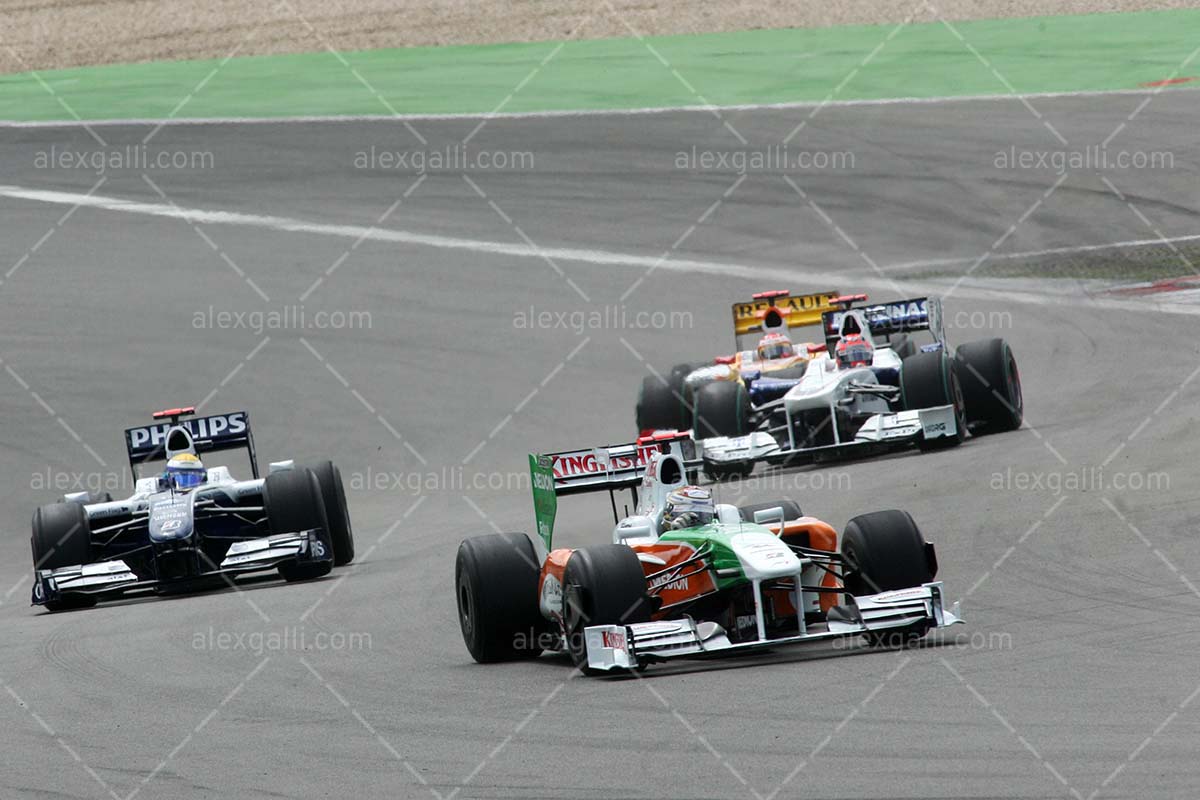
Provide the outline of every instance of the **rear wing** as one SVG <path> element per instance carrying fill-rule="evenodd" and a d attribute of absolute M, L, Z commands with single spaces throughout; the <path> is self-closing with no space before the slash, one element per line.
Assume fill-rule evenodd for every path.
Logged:
<path fill-rule="evenodd" d="M 678 456 L 686 466 L 697 466 L 694 441 L 687 433 L 670 433 L 640 438 L 637 442 L 546 454 L 529 454 L 529 462 L 538 536 L 548 553 L 551 549 L 558 497 L 576 494 L 609 491 L 615 522 L 620 519 L 616 507 L 616 492 L 625 489 L 632 491 L 634 505 L 637 505 L 637 491 L 654 454 L 667 453 Z"/>
<path fill-rule="evenodd" d="M 259 474 L 253 438 L 250 425 L 248 412 L 240 411 L 195 418 L 180 418 L 190 413 L 193 409 L 173 409 L 155 414 L 156 418 L 169 416 L 169 420 L 150 425 L 126 429 L 125 436 L 130 466 L 135 478 L 139 475 L 138 465 L 164 459 L 166 455 L 168 431 L 175 427 L 184 427 L 192 437 L 194 449 L 198 453 L 223 451 L 244 448 L 248 451 L 253 477 L 258 478 Z"/>
<path fill-rule="evenodd" d="M 893 335 L 928 330 L 937 342 L 944 344 L 945 338 L 941 299 L 937 298 L 922 297 L 860 307 L 852 309 L 863 315 L 873 337 L 888 339 Z M 838 340 L 842 322 L 848 309 L 839 309 L 825 312 L 821 316 L 827 346 L 832 351 Z"/>
<path fill-rule="evenodd" d="M 774 330 L 785 332 L 789 329 L 821 324 L 824 313 L 840 307 L 841 293 L 833 291 L 794 296 L 785 290 L 756 293 L 750 302 L 733 303 L 732 310 L 735 340 L 740 350 L 740 337 L 747 334 L 768 332 Z"/>

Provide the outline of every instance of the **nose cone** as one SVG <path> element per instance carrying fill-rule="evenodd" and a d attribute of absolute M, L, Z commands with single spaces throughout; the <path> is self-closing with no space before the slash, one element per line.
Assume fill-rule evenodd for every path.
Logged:
<path fill-rule="evenodd" d="M 162 542 L 184 540 L 190 537 L 193 531 L 193 521 L 189 495 L 175 495 L 158 501 L 152 504 L 149 519 L 149 535 L 152 542 Z"/>
<path fill-rule="evenodd" d="M 731 539 L 731 546 L 741 563 L 746 576 L 751 579 L 766 579 L 788 577 L 799 574 L 803 565 L 792 551 L 776 536 L 770 533 L 758 531 L 735 534 Z"/>

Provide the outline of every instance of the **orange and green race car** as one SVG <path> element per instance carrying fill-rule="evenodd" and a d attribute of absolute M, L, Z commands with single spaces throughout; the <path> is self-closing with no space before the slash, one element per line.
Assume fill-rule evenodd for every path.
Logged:
<path fill-rule="evenodd" d="M 946 608 L 934 550 L 906 512 L 894 510 L 863 514 L 849 521 L 840 537 L 830 525 L 802 514 L 795 501 L 785 500 L 739 507 L 713 503 L 707 489 L 690 485 L 685 449 L 690 440 L 678 435 L 653 437 L 625 445 L 530 457 L 538 535 L 494 534 L 463 540 L 456 561 L 456 595 L 462 635 L 471 655 L 481 663 L 537 657 L 546 651 L 565 653 L 584 672 L 623 671 L 678 658 L 705 658 L 838 638 L 863 637 L 876 642 L 903 644 L 924 636 L 930 630 L 961 622 L 957 604 Z M 609 490 L 617 522 L 609 543 L 575 549 L 554 547 L 553 533 L 559 495 Z M 616 513 L 616 490 L 632 490 L 634 513 L 621 518 Z"/>

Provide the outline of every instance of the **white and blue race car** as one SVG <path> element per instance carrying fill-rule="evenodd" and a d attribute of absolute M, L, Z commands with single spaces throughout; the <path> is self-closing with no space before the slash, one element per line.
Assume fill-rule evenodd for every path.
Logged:
<path fill-rule="evenodd" d="M 313 580 L 354 559 L 353 534 L 339 469 L 327 460 L 305 468 L 288 461 L 270 463 L 267 477 L 260 477 L 248 415 L 245 411 L 190 419 L 195 408 L 176 408 L 155 413 L 156 424 L 125 430 L 131 471 L 136 479 L 133 495 L 121 500 L 79 492 L 37 509 L 33 517 L 31 545 L 35 576 L 31 602 L 54 611 L 93 606 L 100 599 L 141 591 L 162 592 L 230 585 L 238 574 L 276 569 L 286 581 Z M 246 448 L 253 478 L 236 480 L 226 466 L 203 467 L 199 459 L 201 453 Z M 188 467 L 186 482 L 170 471 L 142 478 L 140 466 L 163 460 Z"/>
<path fill-rule="evenodd" d="M 800 375 L 783 380 L 763 375 L 754 381 L 710 381 L 692 391 L 697 455 L 712 478 L 750 473 L 755 463 L 802 463 L 823 458 L 862 455 L 916 445 L 923 450 L 958 445 L 966 435 L 1014 430 L 1023 423 L 1023 396 L 1015 357 L 1006 340 L 996 338 L 950 347 L 945 337 L 940 299 L 925 297 L 873 305 L 855 305 L 866 300 L 865 295 L 836 298 L 839 308 L 820 313 L 825 345 L 813 347 Z M 920 346 L 909 334 L 927 331 L 932 341 Z"/>

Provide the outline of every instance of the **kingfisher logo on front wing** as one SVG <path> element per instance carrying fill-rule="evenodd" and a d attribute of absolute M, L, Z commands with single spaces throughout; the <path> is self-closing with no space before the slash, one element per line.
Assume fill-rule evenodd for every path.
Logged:
<path fill-rule="evenodd" d="M 616 631 L 602 631 L 602 647 L 610 649 L 623 651 L 627 650 L 627 641 L 624 633 Z"/>

